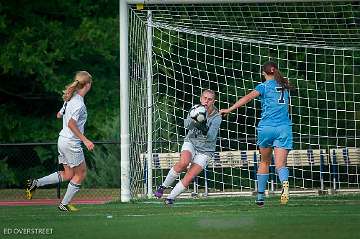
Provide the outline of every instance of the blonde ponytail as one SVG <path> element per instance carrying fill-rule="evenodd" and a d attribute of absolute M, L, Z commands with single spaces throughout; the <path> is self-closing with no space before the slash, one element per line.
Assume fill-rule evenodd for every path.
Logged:
<path fill-rule="evenodd" d="M 69 101 L 72 97 L 73 96 L 75 91 L 82 89 L 87 83 L 92 82 L 92 76 L 86 71 L 80 71 L 78 72 L 77 72 L 74 78 L 74 81 L 66 86 L 64 92 L 63 90 L 63 95 L 62 97 L 65 102 Z"/>

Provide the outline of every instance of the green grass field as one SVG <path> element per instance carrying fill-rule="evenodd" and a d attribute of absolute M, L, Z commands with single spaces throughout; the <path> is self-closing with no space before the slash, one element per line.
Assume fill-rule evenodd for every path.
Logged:
<path fill-rule="evenodd" d="M 248 238 L 253 239 L 276 238 L 297 239 L 312 238 L 337 239 L 342 238 L 351 239 L 360 238 L 360 194 L 356 195 L 346 195 L 303 197 L 292 197 L 288 206 L 279 206 L 278 197 L 267 198 L 265 208 L 259 208 L 253 204 L 254 198 L 245 197 L 197 199 L 179 199 L 173 207 L 165 207 L 161 201 L 153 200 L 139 201 L 127 204 L 119 203 L 111 203 L 103 205 L 79 205 L 80 212 L 74 213 L 59 212 L 55 206 L 34 206 L 0 207 L 1 238 L 96 238 L 144 238 L 149 239 L 190 238 L 223 239 L 238 238 Z M 38 235 L 4 234 L 10 228 L 47 228 L 52 229 L 52 235 Z"/>

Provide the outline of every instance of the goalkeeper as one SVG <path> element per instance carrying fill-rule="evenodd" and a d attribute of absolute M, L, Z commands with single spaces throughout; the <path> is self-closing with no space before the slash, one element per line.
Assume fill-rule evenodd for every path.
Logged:
<path fill-rule="evenodd" d="M 178 177 L 181 173 L 187 169 L 189 164 L 191 164 L 183 179 L 179 181 L 165 200 L 165 204 L 172 205 L 176 197 L 184 191 L 195 177 L 207 166 L 208 160 L 214 156 L 216 145 L 217 136 L 222 119 L 217 108 L 214 105 L 216 96 L 214 91 L 210 90 L 204 90 L 201 95 L 200 100 L 201 104 L 207 109 L 207 117 L 205 121 L 199 122 L 192 118 L 191 119 L 190 112 L 184 121 L 184 125 L 188 132 L 186 136 L 181 150 L 180 161 L 175 164 L 170 170 L 165 180 L 153 195 L 156 197 L 161 198 L 165 189 L 171 185 Z"/>

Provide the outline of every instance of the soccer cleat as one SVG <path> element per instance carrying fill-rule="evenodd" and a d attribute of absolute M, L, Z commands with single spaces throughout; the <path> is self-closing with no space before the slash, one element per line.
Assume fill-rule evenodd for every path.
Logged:
<path fill-rule="evenodd" d="M 36 180 L 31 179 L 27 180 L 27 185 L 25 191 L 25 197 L 30 200 L 32 199 L 34 193 L 37 188 L 37 180 Z"/>
<path fill-rule="evenodd" d="M 288 203 L 289 199 L 289 182 L 287 181 L 283 181 L 282 186 L 282 190 L 280 200 L 280 204 L 285 205 Z"/>
<path fill-rule="evenodd" d="M 258 207 L 263 207 L 264 205 L 264 192 L 258 192 L 257 195 L 256 202 L 255 200 L 256 205 L 260 206 Z"/>
<path fill-rule="evenodd" d="M 61 211 L 74 212 L 79 211 L 79 209 L 75 207 L 75 206 L 71 204 L 65 205 L 61 203 L 60 203 L 58 207 L 59 210 Z"/>
<path fill-rule="evenodd" d="M 174 203 L 174 199 L 170 199 L 166 198 L 164 201 L 164 204 L 170 206 L 172 206 Z"/>
<path fill-rule="evenodd" d="M 160 198 L 162 197 L 164 192 L 165 188 L 164 186 L 159 186 L 157 190 L 154 194 L 155 197 Z"/>
<path fill-rule="evenodd" d="M 262 199 L 258 199 L 260 200 L 256 200 L 255 202 L 257 206 L 261 208 L 264 207 L 264 200 Z"/>

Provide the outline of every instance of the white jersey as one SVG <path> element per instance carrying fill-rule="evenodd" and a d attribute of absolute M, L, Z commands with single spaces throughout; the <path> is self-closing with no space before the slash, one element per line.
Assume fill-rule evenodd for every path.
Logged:
<path fill-rule="evenodd" d="M 82 134 L 84 134 L 84 126 L 86 122 L 87 118 L 87 112 L 86 107 L 84 103 L 83 97 L 78 94 L 76 94 L 67 102 L 65 102 L 63 106 L 59 112 L 63 117 L 63 128 L 60 132 L 59 135 L 64 137 L 67 138 L 75 140 L 81 140 L 76 136 L 75 136 L 68 126 L 69 121 L 71 118 L 76 121 L 78 129 L 79 129 Z"/>

